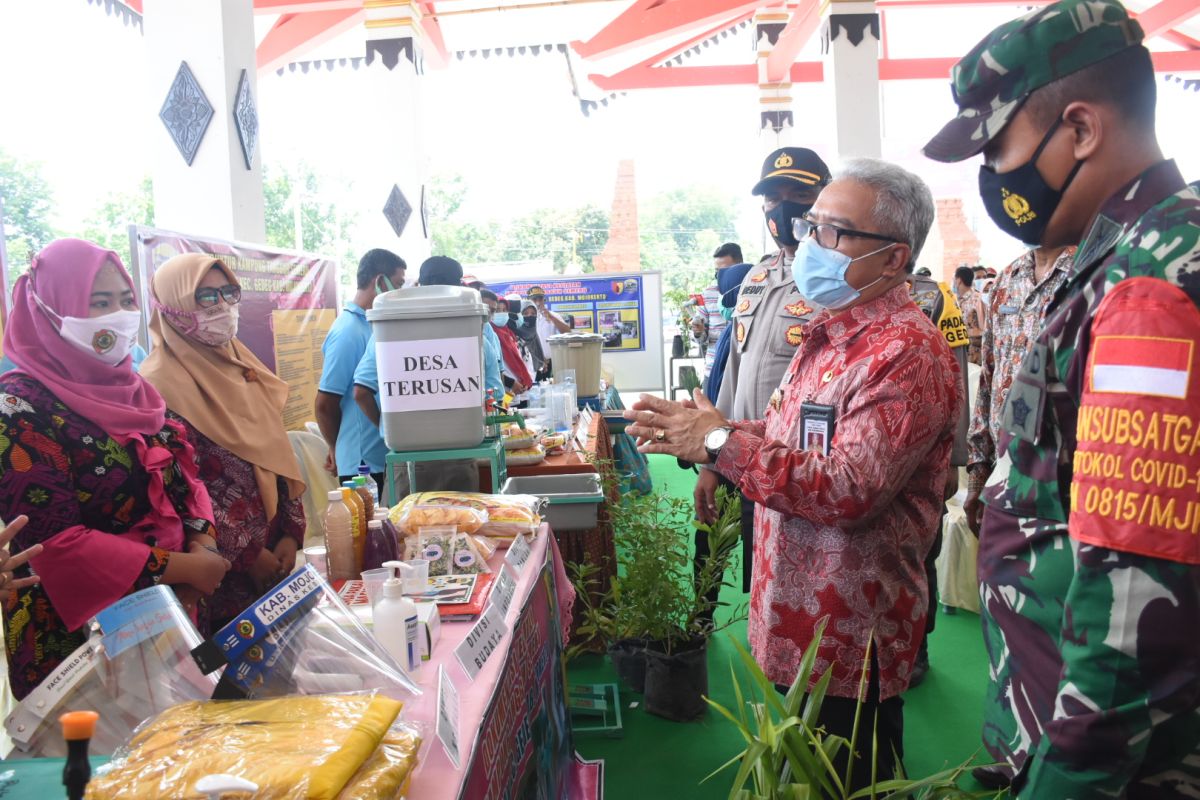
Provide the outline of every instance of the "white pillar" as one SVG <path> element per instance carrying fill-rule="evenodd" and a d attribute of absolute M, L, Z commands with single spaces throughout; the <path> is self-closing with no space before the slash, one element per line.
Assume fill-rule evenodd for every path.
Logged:
<path fill-rule="evenodd" d="M 787 25 L 790 15 L 785 5 L 781 4 L 760 9 L 754 16 L 756 57 L 758 78 L 760 151 L 764 155 L 778 148 L 796 144 L 790 80 L 771 82 L 767 73 L 767 65 L 772 49 Z"/>
<path fill-rule="evenodd" d="M 374 169 L 360 182 L 369 201 L 363 222 L 364 248 L 383 247 L 397 253 L 408 263 L 411 280 L 415 280 L 418 265 L 430 255 L 430 243 L 422 222 L 422 193 L 427 175 L 423 145 L 422 77 L 424 70 L 419 7 L 406 0 L 375 0 L 367 5 L 365 78 L 370 82 L 372 103 L 361 115 L 361 139 L 357 146 L 374 155 Z M 412 210 L 399 236 L 384 211 L 395 187 Z"/>
<path fill-rule="evenodd" d="M 828 13 L 822 28 L 822 46 L 824 57 L 824 81 L 834 113 L 838 154 L 841 159 L 864 156 L 878 158 L 881 154 L 881 121 L 879 63 L 880 25 L 874 2 L 835 0 L 829 4 Z"/>
<path fill-rule="evenodd" d="M 247 169 L 234 115 L 239 84 L 244 71 L 252 96 L 257 103 L 255 40 L 252 0 L 144 0 L 143 11 L 149 97 L 146 107 L 150 113 L 136 116 L 139 121 L 155 128 L 151 141 L 156 226 L 188 233 L 255 243 L 265 242 L 264 208 L 260 158 L 257 148 Z M 211 115 L 190 167 L 159 116 L 178 74 L 182 61 L 186 63 L 211 108 Z"/>

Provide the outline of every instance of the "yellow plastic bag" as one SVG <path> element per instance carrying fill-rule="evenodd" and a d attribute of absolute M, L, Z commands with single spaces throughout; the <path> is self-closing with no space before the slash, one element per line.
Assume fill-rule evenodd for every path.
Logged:
<path fill-rule="evenodd" d="M 85 796 L 90 800 L 161 800 L 202 797 L 193 789 L 200 778 L 213 774 L 229 774 L 258 783 L 257 800 L 334 800 L 374 754 L 401 710 L 401 702 L 373 694 L 298 696 L 256 701 L 211 701 L 183 703 L 168 709 L 136 732 L 126 750 L 119 752 L 107 772 L 92 779 Z"/>

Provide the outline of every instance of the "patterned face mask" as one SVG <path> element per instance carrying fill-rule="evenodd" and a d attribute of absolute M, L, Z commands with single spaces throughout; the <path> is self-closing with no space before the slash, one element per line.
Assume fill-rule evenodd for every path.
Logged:
<path fill-rule="evenodd" d="M 194 311 L 182 311 L 168 308 L 156 302 L 155 306 L 175 329 L 185 336 L 199 343 L 211 346 L 221 346 L 228 343 L 237 335 L 239 318 L 239 306 L 220 303 L 215 306 Z"/>

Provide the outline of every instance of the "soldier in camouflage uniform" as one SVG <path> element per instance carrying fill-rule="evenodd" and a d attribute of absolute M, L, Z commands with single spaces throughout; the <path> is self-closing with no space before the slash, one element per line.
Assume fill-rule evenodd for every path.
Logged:
<path fill-rule="evenodd" d="M 1073 273 L 1048 308 L 1044 330 L 1026 357 L 1006 402 L 1000 459 L 985 493 L 984 535 L 1006 538 L 1033 578 L 1023 606 L 1044 608 L 1062 600 L 1060 628 L 1043 632 L 1058 643 L 1058 665 L 1044 650 L 1045 642 L 1008 641 L 1015 670 L 1054 669 L 1059 678 L 1052 698 L 1019 726 L 1031 754 L 1012 783 L 1020 798 L 1200 798 L 1200 346 L 1200 194 L 1160 152 L 1154 132 L 1155 82 L 1140 27 L 1115 0 L 1070 0 L 1045 7 L 995 30 L 953 69 L 953 90 L 960 113 L 924 149 L 928 157 L 953 162 L 984 152 L 979 190 L 996 224 L 1031 245 L 1060 246 L 1080 241 Z M 1073 564 L 1063 577 L 1042 575 L 1040 554 L 1070 551 Z"/>

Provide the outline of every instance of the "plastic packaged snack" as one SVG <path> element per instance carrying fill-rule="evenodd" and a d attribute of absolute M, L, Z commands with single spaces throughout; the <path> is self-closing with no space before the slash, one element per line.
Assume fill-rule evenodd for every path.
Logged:
<path fill-rule="evenodd" d="M 411 494 L 392 509 L 389 516 L 401 533 L 411 536 L 424 527 L 454 525 L 459 532 L 476 533 L 487 521 L 487 514 L 478 504 L 470 501 L 470 493 L 442 492 L 420 492 Z"/>
<path fill-rule="evenodd" d="M 476 544 L 475 537 L 469 534 L 456 534 L 453 540 L 450 574 L 458 575 L 488 573 L 492 571 L 486 560 Z"/>
<path fill-rule="evenodd" d="M 545 458 L 546 454 L 544 448 L 540 445 L 534 445 L 534 446 L 521 449 L 508 450 L 505 455 L 507 464 L 514 466 L 525 466 L 534 465 L 542 462 Z"/>
<path fill-rule="evenodd" d="M 355 615 L 310 565 L 305 565 L 277 585 L 193 652 L 193 656 L 206 672 L 227 664 L 216 697 L 260 699 L 294 694 L 315 695 L 333 692 L 374 691 L 400 701 L 421 691 L 364 627 Z"/>
<path fill-rule="evenodd" d="M 481 556 L 485 561 L 489 560 L 498 548 L 497 542 L 490 537 L 478 534 L 476 534 L 472 537 Z"/>
<path fill-rule="evenodd" d="M 546 433 L 540 439 L 540 443 L 549 456 L 562 451 L 565 449 L 568 439 L 566 433 Z"/>
<path fill-rule="evenodd" d="M 101 612 L 91 623 L 89 639 L 16 706 L 4 722 L 15 748 L 5 758 L 66 756 L 66 747 L 57 720 L 64 710 L 96 711 L 100 716 L 88 748 L 93 755 L 108 755 L 118 748 L 145 719 L 181 702 L 210 698 L 217 686 L 218 675 L 206 676 L 192 660 L 191 650 L 203 641 L 170 588 L 158 585 L 129 595 Z"/>
<path fill-rule="evenodd" d="M 543 498 L 532 495 L 516 495 L 499 494 L 495 495 L 478 495 L 488 515 L 488 521 L 477 533 L 496 539 L 502 546 L 516 536 L 533 532 L 541 523 L 541 511 L 545 502 Z"/>
<path fill-rule="evenodd" d="M 429 565 L 428 576 L 438 576 L 451 574 L 454 541 L 458 535 L 453 526 L 422 527 L 418 535 L 418 549 L 419 557 L 427 560 Z"/>
<path fill-rule="evenodd" d="M 396 722 L 402 703 L 373 693 L 278 698 L 270 700 L 190 702 L 172 707 L 144 724 L 108 766 L 99 769 L 87 789 L 88 800 L 194 798 L 197 779 L 212 774 L 228 774 L 259 784 L 254 797 L 275 800 L 335 800 L 394 796 L 407 782 L 416 762 L 421 741 L 418 730 Z"/>
<path fill-rule="evenodd" d="M 506 423 L 502 430 L 503 443 L 506 450 L 515 450 L 529 447 L 536 443 L 539 433 L 538 429 L 531 425 L 522 428 L 514 423 Z"/>

